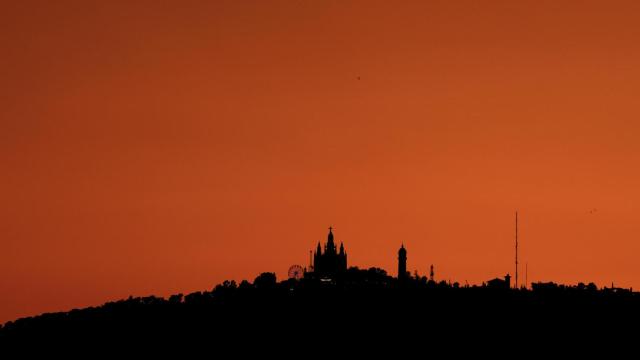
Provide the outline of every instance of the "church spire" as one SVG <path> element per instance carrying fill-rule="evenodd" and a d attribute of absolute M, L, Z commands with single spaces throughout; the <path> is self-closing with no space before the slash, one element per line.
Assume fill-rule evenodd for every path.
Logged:
<path fill-rule="evenodd" d="M 329 227 L 329 231 L 327 243 L 325 249 L 325 253 L 334 254 L 338 253 L 337 252 L 336 249 L 337 251 L 334 241 L 334 236 L 332 232 L 333 228 L 331 227 Z"/>

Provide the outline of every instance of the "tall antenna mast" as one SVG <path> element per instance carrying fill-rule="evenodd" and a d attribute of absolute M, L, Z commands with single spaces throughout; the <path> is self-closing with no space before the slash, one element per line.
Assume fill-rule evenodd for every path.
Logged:
<path fill-rule="evenodd" d="M 518 286 L 518 213 L 516 210 L 515 219 L 515 287 L 517 290 Z"/>
<path fill-rule="evenodd" d="M 528 288 L 528 264 L 526 261 L 525 266 L 525 288 Z"/>

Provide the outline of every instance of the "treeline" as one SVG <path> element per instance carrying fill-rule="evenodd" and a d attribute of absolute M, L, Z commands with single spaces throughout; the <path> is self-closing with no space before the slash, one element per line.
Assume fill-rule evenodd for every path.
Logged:
<path fill-rule="evenodd" d="M 255 339 L 291 337 L 297 341 L 310 341 L 328 331 L 335 336 L 348 336 L 354 332 L 361 333 L 374 329 L 401 329 L 436 334 L 454 332 L 459 336 L 486 333 L 488 328 L 519 327 L 545 328 L 549 331 L 586 331 L 640 320 L 640 295 L 628 289 L 610 288 L 599 289 L 593 284 L 568 286 L 551 283 L 534 283 L 531 289 L 513 289 L 490 285 L 471 286 L 414 276 L 401 280 L 391 277 L 383 269 L 373 268 L 365 270 L 351 268 L 334 279 L 317 279 L 310 276 L 299 280 L 289 279 L 278 282 L 274 273 L 262 273 L 251 282 L 224 281 L 208 291 L 172 295 L 168 297 L 135 297 L 107 303 L 100 306 L 55 313 L 49 313 L 7 322 L 0 329 L 0 344 L 82 343 L 87 344 L 137 344 L 165 342 L 180 343 L 202 340 L 221 341 L 239 338 Z"/>

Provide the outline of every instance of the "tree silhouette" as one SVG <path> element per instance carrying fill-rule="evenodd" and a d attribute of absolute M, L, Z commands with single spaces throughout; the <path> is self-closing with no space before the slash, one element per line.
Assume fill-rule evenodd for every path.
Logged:
<path fill-rule="evenodd" d="M 283 338 L 313 347 L 318 345 L 317 341 L 330 334 L 338 339 L 350 339 L 372 330 L 397 329 L 398 341 L 402 344 L 403 334 L 410 329 L 420 329 L 422 336 L 438 336 L 446 333 L 458 336 L 483 337 L 504 339 L 515 334 L 538 331 L 547 334 L 601 334 L 606 329 L 608 334 L 640 321 L 640 296 L 629 289 L 611 288 L 598 289 L 593 283 L 572 286 L 553 283 L 532 283 L 532 290 L 503 288 L 496 289 L 489 286 L 461 286 L 457 283 L 437 282 L 418 276 L 399 280 L 378 268 L 360 269 L 353 267 L 331 281 L 316 278 L 288 279 L 277 283 L 275 273 L 267 272 L 258 275 L 252 283 L 244 280 L 238 285 L 233 281 L 225 281 L 208 291 L 171 295 L 166 299 L 156 296 L 132 297 L 98 306 L 58 313 L 52 313 L 10 321 L 0 327 L 0 350 L 15 347 L 26 349 L 55 343 L 56 347 L 83 344 L 100 347 L 112 347 L 116 345 L 155 346 L 159 344 L 184 344 L 196 341 L 208 344 L 222 344 L 235 340 L 281 343 Z"/>

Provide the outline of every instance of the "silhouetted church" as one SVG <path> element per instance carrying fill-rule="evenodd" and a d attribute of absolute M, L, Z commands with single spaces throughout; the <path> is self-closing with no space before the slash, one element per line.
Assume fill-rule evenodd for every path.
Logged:
<path fill-rule="evenodd" d="M 332 278 L 336 275 L 347 270 L 347 255 L 341 242 L 339 252 L 337 249 L 334 240 L 334 236 L 332 232 L 332 227 L 330 227 L 327 242 L 324 247 L 324 253 L 322 250 L 320 242 L 318 242 L 317 248 L 314 254 L 313 269 L 315 275 L 319 277 L 327 277 Z"/>

